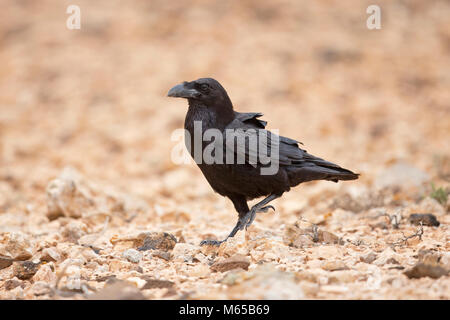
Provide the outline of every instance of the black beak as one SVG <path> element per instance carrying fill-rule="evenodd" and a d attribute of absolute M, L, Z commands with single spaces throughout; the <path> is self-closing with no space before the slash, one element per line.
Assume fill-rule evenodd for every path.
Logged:
<path fill-rule="evenodd" d="M 168 97 L 190 98 L 198 98 L 201 94 L 196 89 L 187 87 L 188 83 L 184 81 L 184 83 L 179 84 L 170 89 L 168 93 Z"/>

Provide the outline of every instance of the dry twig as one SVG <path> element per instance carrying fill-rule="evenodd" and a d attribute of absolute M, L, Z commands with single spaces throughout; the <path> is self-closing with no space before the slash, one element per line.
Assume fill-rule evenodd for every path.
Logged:
<path fill-rule="evenodd" d="M 403 238 L 395 242 L 390 244 L 392 247 L 399 246 L 405 244 L 407 244 L 408 240 L 413 238 L 418 237 L 421 241 L 424 232 L 423 229 L 423 225 L 421 222 L 420 225 L 417 229 L 415 233 L 409 236 L 405 236 L 403 232 L 402 231 Z"/>

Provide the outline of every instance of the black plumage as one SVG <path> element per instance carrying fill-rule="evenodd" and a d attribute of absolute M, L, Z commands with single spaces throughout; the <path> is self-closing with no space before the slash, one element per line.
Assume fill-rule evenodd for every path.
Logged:
<path fill-rule="evenodd" d="M 185 129 L 190 133 L 186 137 L 186 145 L 194 158 L 195 121 L 200 121 L 202 134 L 209 129 L 216 129 L 223 133 L 224 138 L 223 147 L 223 163 L 197 163 L 202 172 L 214 191 L 230 199 L 239 215 L 238 223 L 227 238 L 221 241 L 205 240 L 201 244 L 219 244 L 234 236 L 236 232 L 249 226 L 253 221 L 257 212 L 265 212 L 272 207 L 267 204 L 300 183 L 315 180 L 326 180 L 333 181 L 358 179 L 358 175 L 335 164 L 309 154 L 298 146 L 300 142 L 286 137 L 278 136 L 265 129 L 267 123 L 260 119 L 262 113 L 242 113 L 234 111 L 232 103 L 227 93 L 217 80 L 210 78 L 203 78 L 190 82 L 185 82 L 174 87 L 169 91 L 168 96 L 186 98 L 189 105 L 185 120 Z M 269 164 L 255 157 L 262 146 L 268 149 L 270 155 L 274 155 L 276 149 L 278 157 L 270 159 Z M 278 170 L 271 175 L 261 174 L 261 168 L 267 168 L 271 165 L 271 161 L 278 161 Z M 247 201 L 264 196 L 266 198 L 251 208 L 247 206 Z M 233 149 L 234 163 L 227 162 L 225 158 L 226 152 Z M 202 153 L 211 142 L 202 140 L 201 147 Z M 258 143 L 258 149 L 253 148 L 249 142 L 253 137 Z M 229 132 L 233 132 L 235 139 L 227 139 Z M 246 145 L 238 145 L 239 138 L 244 139 Z M 236 162 L 238 158 L 244 159 L 243 163 Z"/>

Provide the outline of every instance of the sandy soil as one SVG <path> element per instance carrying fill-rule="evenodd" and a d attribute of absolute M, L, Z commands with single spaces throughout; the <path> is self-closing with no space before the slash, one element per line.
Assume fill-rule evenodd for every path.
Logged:
<path fill-rule="evenodd" d="M 367 30 L 366 25 L 368 1 L 259 1 L 126 1 L 74 1 L 81 9 L 81 30 L 66 29 L 68 1 L 3 0 L 0 22 L 0 299 L 83 299 L 88 298 L 211 299 L 450 299 L 449 209 L 450 151 L 448 140 L 450 129 L 450 5 L 448 1 L 377 1 L 382 10 L 382 30 Z M 214 193 L 195 164 L 176 165 L 171 159 L 173 131 L 183 126 L 187 103 L 165 97 L 169 88 L 179 82 L 207 76 L 215 77 L 225 86 L 237 111 L 262 111 L 270 129 L 303 142 L 305 150 L 362 174 L 360 180 L 342 183 L 317 182 L 301 185 L 273 203 L 277 211 L 259 214 L 250 228 L 219 248 L 199 246 L 201 239 L 225 237 L 238 219 L 230 201 Z M 414 214 L 433 214 L 437 221 L 410 218 Z"/>

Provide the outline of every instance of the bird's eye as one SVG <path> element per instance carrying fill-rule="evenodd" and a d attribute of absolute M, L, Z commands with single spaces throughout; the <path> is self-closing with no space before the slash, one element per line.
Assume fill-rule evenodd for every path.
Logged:
<path fill-rule="evenodd" d="M 200 87 L 201 90 L 205 92 L 209 91 L 210 88 L 208 84 L 202 84 Z"/>

